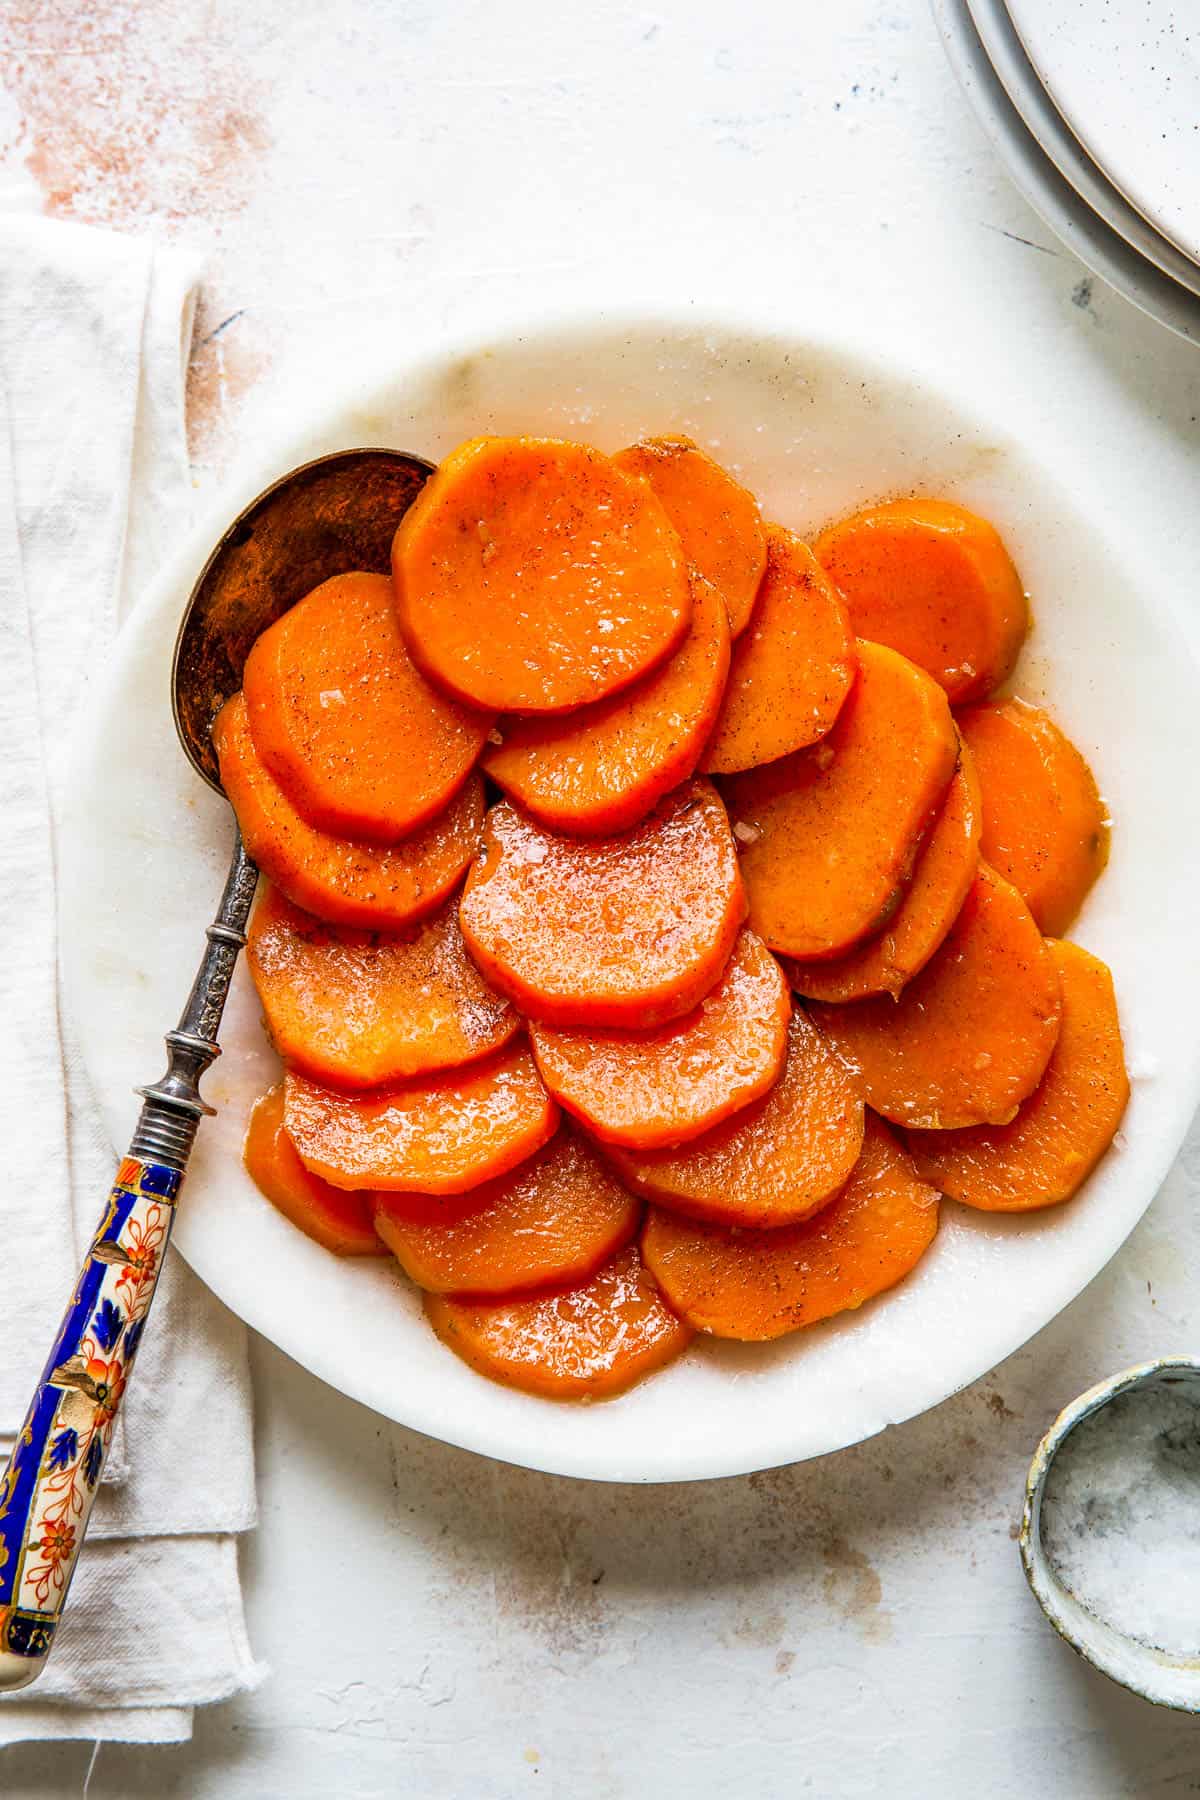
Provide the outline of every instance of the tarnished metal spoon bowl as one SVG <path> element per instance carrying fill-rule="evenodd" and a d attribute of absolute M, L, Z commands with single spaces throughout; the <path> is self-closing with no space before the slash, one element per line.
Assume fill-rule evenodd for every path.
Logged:
<path fill-rule="evenodd" d="M 132 1367 L 165 1253 L 183 1175 L 200 1119 L 210 1108 L 200 1097 L 199 1080 L 219 1051 L 217 1035 L 257 881 L 257 871 L 236 831 L 230 869 L 204 957 L 177 1028 L 167 1034 L 168 1069 L 160 1081 L 141 1090 L 144 1106 L 8 1464 L 0 1478 L 0 1690 L 25 1687 L 39 1675 L 58 1627 L 128 1374 Z M 266 627 L 329 576 L 353 570 L 387 571 L 395 528 L 433 469 L 424 459 L 385 449 L 339 451 L 305 464 L 278 480 L 247 506 L 221 536 L 191 592 L 177 640 L 172 671 L 172 708 L 182 749 L 203 781 L 222 793 L 211 728 L 218 711 L 240 686 L 248 650 Z M 126 1278 L 136 1258 L 138 1277 L 131 1296 Z M 145 1244 L 157 1245 L 151 1265 L 145 1262 Z"/>
<path fill-rule="evenodd" d="M 387 572 L 394 530 L 433 468 L 419 457 L 383 449 L 354 449 L 327 455 L 296 468 L 266 489 L 240 513 L 216 544 L 192 591 L 180 627 L 172 668 L 172 705 L 179 739 L 193 767 L 210 786 L 221 791 L 210 726 L 222 705 L 240 686 L 245 659 L 260 632 L 325 579 L 348 570 Z"/>

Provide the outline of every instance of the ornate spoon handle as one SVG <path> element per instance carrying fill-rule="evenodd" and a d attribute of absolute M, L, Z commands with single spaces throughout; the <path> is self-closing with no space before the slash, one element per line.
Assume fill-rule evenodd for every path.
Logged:
<path fill-rule="evenodd" d="M 199 1079 L 219 1052 L 217 1035 L 258 878 L 238 834 L 216 921 L 208 927 L 208 947 L 177 1028 L 167 1034 L 168 1070 L 158 1083 L 140 1090 L 145 1102 L 128 1153 L 122 1163 L 7 1467 L 0 1477 L 0 1689 L 18 1689 L 34 1681 L 43 1667 L 63 1609 L 128 1377 L 139 1346 L 172 1229 L 176 1200 L 201 1116 L 214 1110 L 199 1097 Z"/>

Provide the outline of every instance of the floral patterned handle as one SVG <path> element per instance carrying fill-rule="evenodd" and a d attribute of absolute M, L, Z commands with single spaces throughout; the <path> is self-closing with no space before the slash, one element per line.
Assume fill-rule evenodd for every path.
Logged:
<path fill-rule="evenodd" d="M 238 836 L 217 919 L 208 928 L 208 946 L 178 1027 L 167 1035 L 169 1066 L 161 1081 L 141 1091 L 145 1101 L 132 1144 L 118 1174 L 7 1467 L 0 1477 L 0 1690 L 25 1687 L 41 1673 L 64 1607 L 128 1377 L 137 1353 L 169 1240 L 180 1186 L 200 1118 L 213 1110 L 200 1099 L 198 1081 L 219 1050 L 216 1038 L 258 876 Z"/>
<path fill-rule="evenodd" d="M 128 1158 L 122 1164 L 7 1468 L 0 1480 L 0 1688 L 23 1686 L 35 1678 L 50 1647 L 75 1566 L 127 1380 L 138 1349 L 172 1227 L 181 1172 L 162 1164 Z"/>

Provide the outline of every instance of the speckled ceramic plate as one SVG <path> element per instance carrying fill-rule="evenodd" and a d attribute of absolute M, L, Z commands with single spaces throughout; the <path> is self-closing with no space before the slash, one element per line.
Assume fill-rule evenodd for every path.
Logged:
<path fill-rule="evenodd" d="M 1101 172 L 1061 116 L 1029 60 L 1003 0 L 967 0 L 971 19 L 999 80 L 1028 129 L 1059 172 L 1104 224 L 1120 235 L 1138 255 L 1153 263 L 1175 282 L 1200 297 L 1200 267 L 1160 233 Z"/>
<path fill-rule="evenodd" d="M 997 1364 L 1072 1299 L 1116 1250 L 1151 1200 L 1182 1139 L 1200 1093 L 1200 962 L 1194 954 L 1195 900 L 1200 881 L 1200 679 L 1148 559 L 1129 569 L 1113 553 L 1081 479 L 1066 482 L 965 393 L 950 395 L 912 369 L 911 359 L 801 330 L 599 314 L 587 320 L 445 344 L 357 379 L 245 473 L 137 609 L 82 721 L 71 811 L 62 845 L 63 941 L 69 999 L 115 1142 L 124 1144 L 136 1110 L 129 1089 L 158 1072 L 161 1035 L 178 1014 L 218 894 L 232 833 L 228 811 L 191 773 L 173 739 L 167 688 L 175 628 L 194 577 L 223 524 L 266 482 L 308 456 L 358 443 L 390 444 L 436 457 L 474 431 L 532 431 L 584 437 L 611 449 L 645 431 L 686 430 L 742 475 L 772 516 L 803 532 L 871 498 L 914 490 L 954 496 L 997 521 L 1030 587 L 1037 624 L 1020 669 L 1020 692 L 1045 700 L 1094 765 L 1116 820 L 1111 863 L 1075 933 L 1113 966 L 1136 1080 L 1123 1137 L 1074 1204 L 1038 1218 L 985 1218 L 947 1206 L 937 1244 L 905 1285 L 855 1314 L 767 1347 L 698 1343 L 682 1361 L 619 1400 L 595 1407 L 560 1407 L 493 1386 L 469 1371 L 425 1327 L 416 1294 L 386 1265 L 339 1262 L 305 1239 L 263 1201 L 241 1169 L 240 1147 L 250 1103 L 276 1075 L 244 968 L 232 993 L 220 1058 L 205 1085 L 220 1114 L 203 1125 L 175 1239 L 196 1270 L 249 1323 L 343 1392 L 422 1432 L 528 1466 L 604 1480 L 665 1480 L 727 1475 L 835 1450 L 926 1409 Z"/>
<path fill-rule="evenodd" d="M 1192 259 L 1200 259 L 1200 15 L 1191 0 L 1007 0 L 1008 10 L 1030 60 L 1052 100 L 1094 162 L 1154 227 Z"/>
<path fill-rule="evenodd" d="M 931 0 L 932 10 L 952 66 L 985 134 L 1015 185 L 1038 215 L 1081 261 L 1131 303 L 1191 342 L 1200 344 L 1200 298 L 1141 253 L 1095 210 L 1090 200 L 1067 179 L 1029 129 L 1005 89 L 974 24 L 967 0 Z"/>

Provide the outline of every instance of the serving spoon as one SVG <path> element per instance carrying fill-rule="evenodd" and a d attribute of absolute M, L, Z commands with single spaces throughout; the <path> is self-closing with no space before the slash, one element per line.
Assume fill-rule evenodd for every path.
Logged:
<path fill-rule="evenodd" d="M 236 830 L 229 871 L 201 964 L 177 1027 L 166 1035 L 168 1066 L 163 1078 L 140 1091 L 142 1110 L 0 1485 L 0 1691 L 27 1687 L 43 1669 L 62 1613 L 127 1381 L 140 1343 L 172 1228 L 178 1195 L 200 1119 L 215 1110 L 200 1097 L 199 1080 L 219 1052 L 218 1032 L 257 881 L 258 871 Z M 325 455 L 290 472 L 254 499 L 222 534 L 191 592 L 177 638 L 172 671 L 172 707 L 179 740 L 192 767 L 212 789 L 223 792 L 210 728 L 223 703 L 240 687 L 245 660 L 260 632 L 321 582 L 347 570 L 387 571 L 394 529 L 433 469 L 419 457 L 384 449 L 358 449 Z"/>

